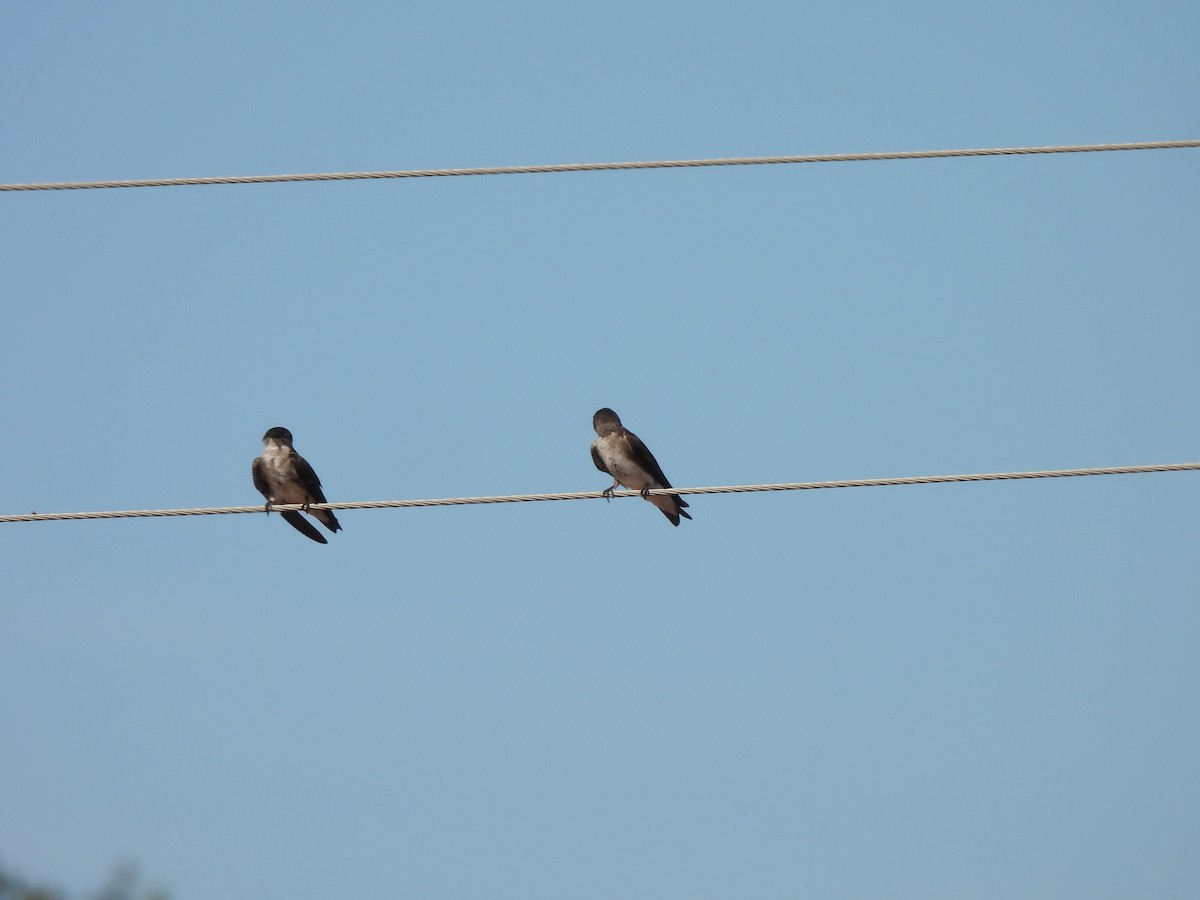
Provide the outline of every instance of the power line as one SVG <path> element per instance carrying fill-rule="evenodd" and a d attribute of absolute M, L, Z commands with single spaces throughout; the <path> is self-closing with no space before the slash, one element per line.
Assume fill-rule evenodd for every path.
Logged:
<path fill-rule="evenodd" d="M 1173 464 L 973 474 L 960 474 L 811 482 L 680 488 L 651 490 L 649 494 L 723 494 L 971 482 L 1000 481 L 1164 472 L 1200 471 L 1200 462 Z M 602 490 L 581 492 L 427 499 L 335 502 L 310 505 L 312 509 L 348 510 L 428 507 L 571 500 L 598 499 L 606 496 Z M 135 518 L 263 513 L 263 505 L 250 506 L 62 513 L 39 513 L 0 515 L 0 523 L 100 519 Z M 281 504 L 271 507 L 275 511 L 302 510 L 299 504 Z M 623 490 L 612 493 L 614 497 L 638 497 L 640 492 Z"/>
<path fill-rule="evenodd" d="M 565 164 L 335 173 L 230 176 L 102 181 L 0 184 L 0 191 L 39 191 L 120 188 L 360 180 L 592 171 L 813 163 L 1072 153 L 1137 150 L 1200 148 L 1200 140 L 1167 141 L 1077 145 L 857 153 L 759 157 Z"/>

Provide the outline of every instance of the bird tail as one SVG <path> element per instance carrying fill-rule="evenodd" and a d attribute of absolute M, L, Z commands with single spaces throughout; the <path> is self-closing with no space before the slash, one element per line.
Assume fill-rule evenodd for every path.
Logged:
<path fill-rule="evenodd" d="M 328 543 L 327 539 L 298 511 L 290 510 L 280 512 L 281 517 L 301 533 L 313 540 L 324 545 Z"/>
<path fill-rule="evenodd" d="M 316 509 L 311 509 L 308 513 L 315 518 L 331 532 L 336 533 L 342 529 L 337 519 L 332 510 Z"/>
<path fill-rule="evenodd" d="M 681 516 L 690 520 L 693 517 L 682 508 L 689 505 L 676 495 L 653 495 L 648 498 L 675 526 L 679 525 Z"/>

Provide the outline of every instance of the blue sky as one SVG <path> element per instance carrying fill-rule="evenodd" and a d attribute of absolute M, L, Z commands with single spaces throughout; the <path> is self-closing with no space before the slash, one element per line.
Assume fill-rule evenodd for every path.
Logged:
<path fill-rule="evenodd" d="M 1188 474 L 697 498 L 680 529 L 640 500 L 341 513 L 345 531 L 320 548 L 271 516 L 1 525 L 0 863 L 77 891 L 97 884 L 115 861 L 131 859 L 178 898 L 326 897 L 348 892 L 441 897 L 1181 897 L 1194 895 L 1200 822 L 1196 476 Z M 0 376 L 5 386 L 0 513 L 256 504 L 248 469 L 267 427 L 286 425 L 336 501 L 603 489 L 589 458 L 592 412 L 609 405 L 648 443 L 678 486 L 1195 461 L 1197 457 L 1197 150 L 1066 156 L 375 182 L 7 194 L 0 198 Z M 19 182 L 389 169 L 1185 139 L 1197 138 L 1200 9 L 1184 2 L 804 5 L 712 4 L 15 4 L 0 12 L 0 180 Z"/>

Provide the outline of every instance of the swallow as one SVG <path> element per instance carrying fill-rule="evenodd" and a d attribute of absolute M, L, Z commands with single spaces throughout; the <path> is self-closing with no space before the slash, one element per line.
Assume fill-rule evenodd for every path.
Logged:
<path fill-rule="evenodd" d="M 326 509 L 309 510 L 309 504 L 327 502 L 318 477 L 310 464 L 294 450 L 292 433 L 284 427 L 275 427 L 268 430 L 263 437 L 264 451 L 252 464 L 253 485 L 266 499 L 265 509 L 269 515 L 273 504 L 303 504 L 303 510 L 322 524 L 331 532 L 335 533 L 342 529 L 334 513 Z M 282 518 L 303 534 L 316 542 L 327 544 L 327 539 L 298 511 L 281 511 Z"/>
<path fill-rule="evenodd" d="M 613 477 L 614 483 L 603 493 L 609 498 L 618 485 L 640 492 L 642 497 L 658 507 L 673 525 L 679 526 L 681 516 L 690 520 L 692 516 L 683 509 L 689 505 L 676 494 L 649 495 L 648 490 L 672 487 L 652 453 L 642 440 L 623 426 L 617 414 L 612 409 L 602 408 L 593 415 L 593 426 L 598 436 L 591 446 L 591 457 L 597 469 Z"/>

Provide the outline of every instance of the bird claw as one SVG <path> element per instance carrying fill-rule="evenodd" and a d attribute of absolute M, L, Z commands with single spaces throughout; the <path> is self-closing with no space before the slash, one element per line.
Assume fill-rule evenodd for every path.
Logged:
<path fill-rule="evenodd" d="M 643 499 L 648 500 L 649 498 L 649 487 L 645 487 L 640 490 L 640 495 Z"/>
<path fill-rule="evenodd" d="M 611 486 L 602 491 L 602 496 L 607 500 L 612 500 L 614 488 Z"/>
<path fill-rule="evenodd" d="M 268 517 L 272 511 L 272 503 L 269 501 L 264 504 L 264 510 Z"/>

